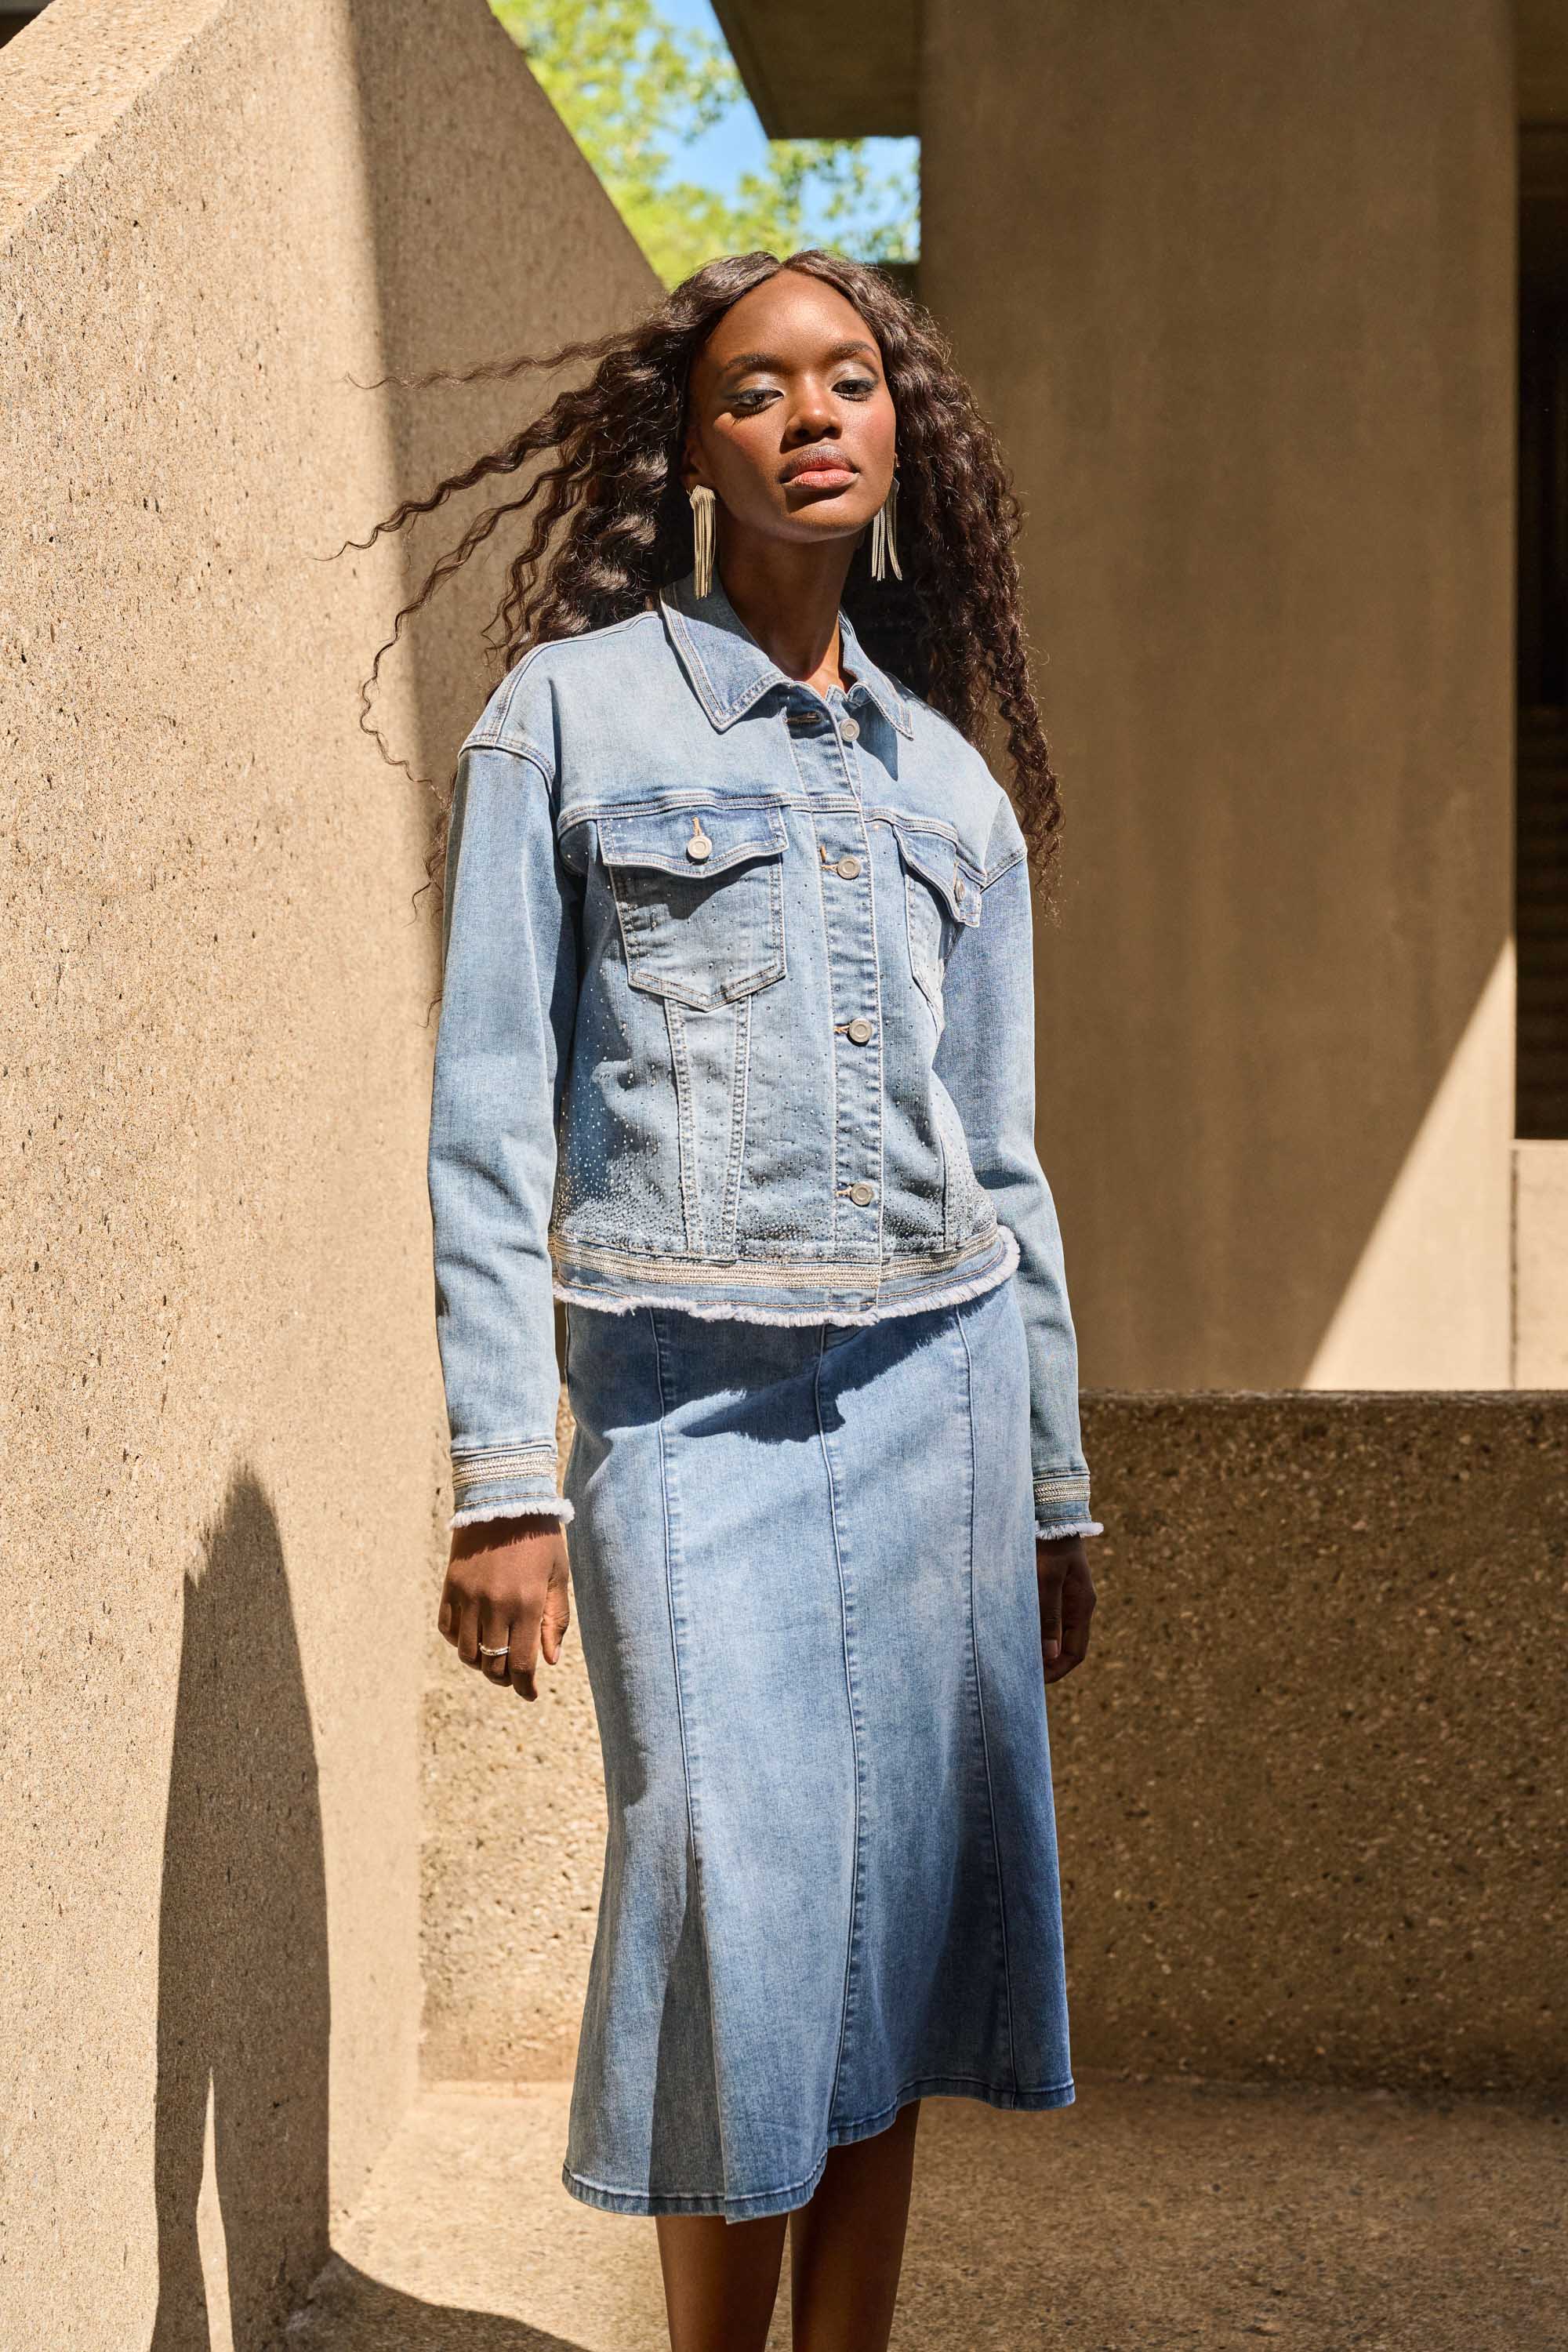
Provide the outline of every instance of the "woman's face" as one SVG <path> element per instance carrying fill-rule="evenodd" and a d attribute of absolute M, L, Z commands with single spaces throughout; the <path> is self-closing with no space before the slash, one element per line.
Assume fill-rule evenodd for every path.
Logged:
<path fill-rule="evenodd" d="M 714 489 L 730 528 L 798 543 L 855 537 L 866 528 L 886 498 L 894 469 L 896 419 L 876 339 L 856 308 L 833 287 L 805 274 L 783 270 L 742 297 L 723 315 L 692 363 L 682 478 L 688 489 L 700 481 Z"/>

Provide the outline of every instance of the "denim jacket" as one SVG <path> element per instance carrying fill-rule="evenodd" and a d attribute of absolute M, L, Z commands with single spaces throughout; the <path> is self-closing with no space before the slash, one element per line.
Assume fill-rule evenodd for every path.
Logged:
<path fill-rule="evenodd" d="M 1035 1150 L 1031 898 L 1025 844 L 1008 797 L 959 732 L 872 662 L 842 616 L 842 668 L 852 683 L 824 697 L 776 667 L 738 618 L 719 583 L 699 601 L 689 576 L 629 620 L 532 649 L 496 688 L 461 749 L 449 835 L 443 913 L 444 969 L 428 1149 L 438 1339 L 451 1437 L 456 1524 L 518 1512 L 572 1517 L 558 1486 L 553 1297 L 611 1312 L 662 1305 L 700 1316 L 846 1325 L 956 1302 L 1016 1275 L 1028 1346 L 1036 1522 L 1039 1534 L 1096 1533 L 1079 1433 L 1076 1348 L 1053 1199 Z"/>

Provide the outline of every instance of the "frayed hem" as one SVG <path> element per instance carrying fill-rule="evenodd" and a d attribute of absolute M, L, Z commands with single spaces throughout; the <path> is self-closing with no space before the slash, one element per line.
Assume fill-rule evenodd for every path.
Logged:
<path fill-rule="evenodd" d="M 967 2098 L 997 2109 L 1043 2112 L 1074 2105 L 1077 2090 L 1073 2079 L 1033 2089 L 1014 2089 L 965 2076 L 934 2076 L 912 2083 L 879 2113 L 833 2127 L 826 2135 L 826 2144 L 811 2172 L 794 2184 L 746 2195 L 728 2196 L 721 2191 L 675 2193 L 614 2188 L 574 2172 L 568 2162 L 562 2163 L 562 2184 L 573 2197 L 601 2210 L 644 2217 L 664 2214 L 708 2214 L 732 2222 L 790 2211 L 809 2201 L 821 2179 L 830 2149 L 873 2137 L 887 2128 L 902 2107 L 918 2098 L 942 2096 Z"/>
<path fill-rule="evenodd" d="M 822 1324 L 847 1327 L 871 1326 L 893 1317 L 939 1309 L 960 1304 L 1001 1285 L 1016 1269 L 1019 1261 L 1018 1244 L 1009 1227 L 1001 1227 L 1004 1241 L 1000 1257 L 980 1274 L 964 1282 L 943 1286 L 932 1292 L 887 1300 L 865 1309 L 847 1309 L 826 1305 L 773 1307 L 760 1306 L 748 1299 L 694 1299 L 682 1295 L 648 1288 L 629 1293 L 584 1289 L 558 1276 L 552 1279 L 552 1296 L 565 1302 L 611 1314 L 628 1313 L 648 1307 L 670 1309 L 700 1320 L 724 1320 L 791 1328 Z"/>
<path fill-rule="evenodd" d="M 562 1496 L 546 1497 L 525 1497 L 468 1506 L 454 1513 L 446 1523 L 448 1531 L 468 1525 L 503 1517 L 544 1517 L 557 1520 L 563 1526 L 574 1517 L 574 1504 Z"/>
<path fill-rule="evenodd" d="M 1044 1527 L 1037 1522 L 1035 1531 L 1037 1540 L 1052 1540 L 1069 1536 L 1093 1536 L 1104 1533 L 1104 1524 L 1090 1518 L 1060 1526 Z"/>

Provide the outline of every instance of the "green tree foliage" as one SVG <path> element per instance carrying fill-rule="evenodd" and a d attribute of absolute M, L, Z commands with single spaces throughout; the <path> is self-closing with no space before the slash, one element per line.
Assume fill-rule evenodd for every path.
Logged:
<path fill-rule="evenodd" d="M 722 194 L 682 179 L 677 160 L 689 144 L 748 100 L 727 47 L 719 40 L 668 23 L 654 0 L 490 0 L 498 18 L 513 37 L 656 270 L 669 286 L 717 253 L 763 248 L 783 254 L 808 243 L 831 244 L 873 262 L 910 259 L 917 250 L 917 192 L 912 173 L 882 167 L 864 141 L 771 141 L 766 165 Z"/>

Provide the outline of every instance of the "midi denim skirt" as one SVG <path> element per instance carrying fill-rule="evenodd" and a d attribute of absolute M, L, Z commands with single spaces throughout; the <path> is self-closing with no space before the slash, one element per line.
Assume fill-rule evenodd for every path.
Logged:
<path fill-rule="evenodd" d="M 574 1600 L 603 1749 L 609 1828 L 562 2176 L 572 2195 L 610 2211 L 761 2217 L 805 2203 L 834 2146 L 878 2134 L 915 2097 L 960 2095 L 1006 2108 L 1054 2108 L 1072 2102 L 1058 1868 L 1035 1558 L 1025 1330 L 1012 1276 L 976 1297 L 856 1326 L 784 1326 L 695 1317 L 674 1308 L 567 1309 L 566 1386 L 576 1423 L 565 1475 Z"/>

